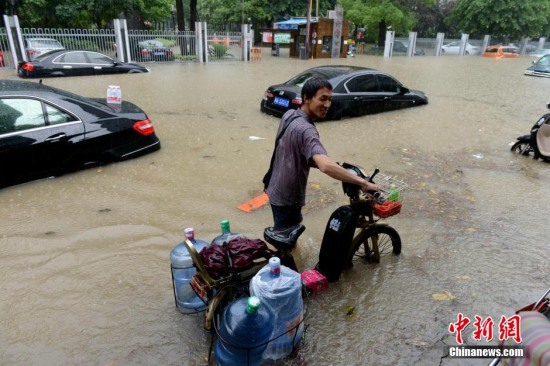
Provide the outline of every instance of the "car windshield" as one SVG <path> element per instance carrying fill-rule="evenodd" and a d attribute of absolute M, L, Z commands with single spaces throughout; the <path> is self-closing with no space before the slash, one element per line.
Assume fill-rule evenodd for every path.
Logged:
<path fill-rule="evenodd" d="M 550 66 L 550 55 L 546 55 L 542 57 L 536 62 L 537 67 L 538 66 L 542 66 L 546 67 Z"/>

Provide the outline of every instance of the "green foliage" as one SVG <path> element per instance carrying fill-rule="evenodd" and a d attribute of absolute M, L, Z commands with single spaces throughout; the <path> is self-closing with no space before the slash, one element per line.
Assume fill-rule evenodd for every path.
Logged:
<path fill-rule="evenodd" d="M 547 0 L 457 0 L 456 4 L 453 10 L 450 20 L 456 23 L 461 32 L 476 36 L 482 36 L 486 34 L 499 37 L 508 37 L 519 39 L 524 36 L 540 36 L 544 30 L 549 28 L 550 10 L 550 2 Z"/>
<path fill-rule="evenodd" d="M 366 33 L 368 38 L 378 38 L 378 35 L 385 31 L 385 27 L 391 27 L 395 31 L 397 35 L 405 35 L 412 30 L 417 22 L 414 10 L 418 4 L 434 4 L 436 0 L 422 0 L 418 1 L 410 0 L 338 0 L 344 10 L 344 17 L 349 20 L 355 25 L 359 27 L 366 27 Z"/>
<path fill-rule="evenodd" d="M 198 0 L 198 11 L 201 20 L 211 24 L 226 24 L 230 23 L 237 24 L 247 23 L 250 18 L 250 22 L 258 27 L 271 27 L 273 22 L 296 16 L 307 16 L 308 1 L 282 0 Z M 337 0 L 319 0 L 319 16 L 326 16 L 329 10 L 334 9 Z M 311 15 L 315 17 L 317 1 L 312 0 L 312 6 Z"/>
<path fill-rule="evenodd" d="M 171 6 L 174 0 L 127 0 L 123 1 L 101 0 L 23 0 L 19 2 L 18 15 L 21 27 L 64 28 L 89 28 L 93 27 L 104 28 L 114 19 L 119 18 L 121 14 L 131 15 L 139 13 L 142 19 L 152 21 L 163 21 L 171 17 Z"/>

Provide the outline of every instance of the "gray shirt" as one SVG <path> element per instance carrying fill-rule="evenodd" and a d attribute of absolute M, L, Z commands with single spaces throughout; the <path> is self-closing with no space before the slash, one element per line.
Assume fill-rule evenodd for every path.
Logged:
<path fill-rule="evenodd" d="M 307 114 L 300 109 L 287 111 L 283 116 L 278 131 L 277 135 L 279 135 L 282 129 L 294 116 L 299 116 L 292 121 L 280 140 L 276 152 L 271 179 L 267 190 L 267 194 L 272 205 L 279 206 L 286 206 L 297 205 L 304 206 L 307 182 L 310 167 L 316 167 L 312 157 L 318 154 L 327 155 L 327 152 L 320 141 L 318 132 L 312 121 Z"/>

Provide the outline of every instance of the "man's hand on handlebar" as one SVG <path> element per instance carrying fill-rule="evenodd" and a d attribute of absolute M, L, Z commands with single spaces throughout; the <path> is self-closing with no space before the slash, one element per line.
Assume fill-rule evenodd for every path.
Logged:
<path fill-rule="evenodd" d="M 377 185 L 368 181 L 365 179 L 361 185 L 360 187 L 362 192 L 367 195 L 371 197 L 373 193 L 377 191 L 380 191 L 380 187 Z"/>

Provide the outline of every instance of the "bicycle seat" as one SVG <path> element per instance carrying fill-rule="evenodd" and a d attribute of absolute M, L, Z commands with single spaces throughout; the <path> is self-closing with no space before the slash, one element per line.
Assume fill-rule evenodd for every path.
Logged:
<path fill-rule="evenodd" d="M 294 249 L 294 248 L 299 237 L 305 230 L 305 226 L 303 224 L 299 224 L 288 228 L 276 229 L 273 227 L 269 227 L 265 228 L 264 233 L 264 239 L 269 243 L 279 250 L 287 251 Z"/>

